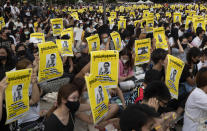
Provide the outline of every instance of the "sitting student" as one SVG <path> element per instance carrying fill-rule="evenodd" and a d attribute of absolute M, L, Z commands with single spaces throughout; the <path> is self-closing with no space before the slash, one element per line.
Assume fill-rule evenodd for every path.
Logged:
<path fill-rule="evenodd" d="M 184 122 L 183 131 L 198 131 L 202 130 L 197 128 L 203 126 L 203 129 L 202 131 L 207 130 L 207 127 L 203 125 L 206 125 L 207 115 L 207 78 L 207 68 L 205 67 L 203 68 L 201 68 L 197 74 L 196 78 L 196 82 L 197 86 L 192 92 L 188 98 L 185 109 Z M 205 127 L 206 127 L 205 130 L 204 127 Z"/>
<path fill-rule="evenodd" d="M 122 131 L 149 131 L 153 130 L 155 121 L 157 121 L 154 119 L 159 117 L 159 115 L 155 110 L 154 108 L 147 106 L 149 105 L 141 104 L 133 104 L 131 105 L 130 105 L 123 111 L 121 115 L 119 124 Z"/>
<path fill-rule="evenodd" d="M 32 124 L 34 124 L 34 126 L 38 123 L 40 116 L 40 105 L 39 100 L 40 102 L 40 96 L 41 90 L 38 88 L 37 83 L 37 72 L 35 70 L 36 67 L 35 66 L 39 66 L 37 65 L 35 65 L 34 68 L 33 69 L 33 73 L 31 83 L 29 89 L 29 96 L 30 100 L 29 102 L 30 106 L 29 110 L 26 115 L 18 120 L 18 124 L 22 129 L 26 128 Z M 25 58 L 23 58 L 23 59 L 17 62 L 16 66 L 16 70 L 20 70 L 30 68 L 32 68 L 32 64 L 31 61 Z"/>
<path fill-rule="evenodd" d="M 167 51 L 163 50 L 165 49 L 157 48 L 159 49 L 156 49 L 152 52 L 151 57 L 153 64 L 153 65 L 152 69 L 148 70 L 145 75 L 145 78 L 147 78 L 151 77 L 151 74 L 155 74 L 151 72 L 156 72 L 157 79 L 162 80 L 160 81 L 164 81 L 165 77 L 164 65 L 164 61 L 167 55 Z"/>
<path fill-rule="evenodd" d="M 124 49 L 122 49 L 124 50 L 120 52 L 119 69 L 119 83 L 120 87 L 123 91 L 127 91 L 131 89 L 135 88 L 135 84 L 133 80 L 137 79 L 134 77 L 133 64 L 132 55 L 130 50 L 126 48 Z"/>
<path fill-rule="evenodd" d="M 207 67 L 207 48 L 205 49 L 201 52 L 201 57 L 200 61 L 197 65 L 199 71 L 202 67 Z"/>

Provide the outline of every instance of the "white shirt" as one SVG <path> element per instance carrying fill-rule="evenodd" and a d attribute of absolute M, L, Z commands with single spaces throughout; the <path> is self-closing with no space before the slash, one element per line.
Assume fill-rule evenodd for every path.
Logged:
<path fill-rule="evenodd" d="M 184 32 L 183 33 L 180 29 L 178 32 L 179 37 L 183 36 Z"/>
<path fill-rule="evenodd" d="M 197 65 L 199 71 L 202 67 L 207 67 L 207 62 L 205 61 L 204 60 L 204 64 L 201 60 Z"/>
<path fill-rule="evenodd" d="M 202 40 L 200 40 L 200 39 L 197 35 L 197 37 L 195 37 L 191 43 L 192 46 L 196 47 L 200 48 L 198 47 L 202 44 Z"/>
<path fill-rule="evenodd" d="M 81 36 L 82 36 L 83 29 L 76 27 L 74 28 L 75 40 L 81 40 Z"/>
<path fill-rule="evenodd" d="M 207 95 L 204 91 L 199 88 L 195 88 L 188 98 L 187 103 L 186 101 L 185 111 L 186 111 L 190 114 L 192 118 L 196 119 L 203 118 L 207 118 Z M 194 123 L 189 117 L 184 114 L 184 123 L 183 130 L 181 131 L 197 131 L 197 129 L 198 123 Z"/>

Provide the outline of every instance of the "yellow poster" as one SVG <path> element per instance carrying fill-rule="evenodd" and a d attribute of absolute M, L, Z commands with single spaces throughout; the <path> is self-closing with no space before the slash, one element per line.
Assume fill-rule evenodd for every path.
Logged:
<path fill-rule="evenodd" d="M 167 72 L 165 78 L 165 82 L 167 86 L 168 87 L 172 97 L 176 99 L 178 99 L 179 85 L 180 78 L 185 64 L 182 60 L 178 59 L 178 58 L 171 55 L 166 56 L 168 57 Z"/>
<path fill-rule="evenodd" d="M 37 42 L 38 40 L 38 43 L 44 43 L 45 42 L 45 38 L 44 33 L 32 33 L 31 35 L 30 33 L 30 38 L 35 38 Z"/>
<path fill-rule="evenodd" d="M 116 50 L 120 51 L 121 49 L 121 38 L 119 33 L 117 32 L 113 32 L 109 34 L 111 35 L 111 36 Z"/>
<path fill-rule="evenodd" d="M 185 30 L 188 30 L 189 26 L 189 23 L 193 22 L 193 20 L 192 16 L 187 16 L 185 26 Z"/>
<path fill-rule="evenodd" d="M 93 7 L 91 5 L 89 8 L 89 11 L 93 11 Z"/>
<path fill-rule="evenodd" d="M 120 8 L 120 12 L 124 12 L 124 6 L 120 6 L 119 10 Z"/>
<path fill-rule="evenodd" d="M 162 48 L 163 49 L 168 50 L 168 45 L 166 40 L 165 31 L 163 27 L 158 27 L 160 28 L 154 28 L 153 31 L 153 35 L 156 40 L 156 48 Z"/>
<path fill-rule="evenodd" d="M 97 81 L 100 81 L 105 88 L 116 88 L 118 84 L 118 78 L 119 56 L 119 52 L 114 50 L 108 50 L 106 51 L 97 51 L 91 52 L 91 57 L 90 70 L 90 74 L 91 74 L 95 77 Z"/>
<path fill-rule="evenodd" d="M 193 25 L 195 32 L 198 27 L 203 27 L 201 28 L 205 30 L 205 23 L 204 18 L 197 18 L 193 19 Z"/>
<path fill-rule="evenodd" d="M 114 18 L 118 17 L 117 16 L 116 12 L 110 12 L 110 17 Z"/>
<path fill-rule="evenodd" d="M 5 26 L 5 22 L 3 17 L 0 17 L 0 30 Z"/>
<path fill-rule="evenodd" d="M 70 38 L 68 39 L 71 40 L 73 44 L 74 42 L 74 31 L 72 27 L 70 28 L 68 28 L 62 31 L 61 33 L 61 37 L 65 35 L 66 35 Z"/>
<path fill-rule="evenodd" d="M 61 52 L 62 56 L 73 56 L 72 45 L 73 47 L 72 41 L 70 40 L 56 39 L 56 43 L 58 47 L 58 50 Z"/>
<path fill-rule="evenodd" d="M 123 20 L 119 20 L 118 23 L 118 30 L 122 29 L 126 29 L 126 19 L 121 19 Z"/>
<path fill-rule="evenodd" d="M 72 18 L 73 17 L 75 20 L 79 20 L 79 17 L 77 12 L 74 12 L 70 14 Z"/>
<path fill-rule="evenodd" d="M 150 18 L 146 19 L 146 26 L 147 28 L 146 29 L 148 33 L 151 32 L 153 32 L 154 22 L 154 18 Z"/>
<path fill-rule="evenodd" d="M 149 38 L 146 39 L 138 40 L 135 41 L 135 55 L 136 53 L 135 60 L 135 65 L 139 65 L 141 64 L 148 63 L 150 61 L 150 57 L 151 43 L 151 39 Z"/>
<path fill-rule="evenodd" d="M 39 66 L 38 81 L 41 82 L 56 78 L 61 77 L 63 73 L 63 66 L 61 58 L 59 53 L 58 48 L 56 44 L 52 42 L 45 42 L 47 43 L 38 44 L 39 52 L 39 58 L 40 58 L 39 62 Z"/>
<path fill-rule="evenodd" d="M 32 70 L 33 69 L 27 69 L 23 70 L 6 72 L 8 86 L 5 91 L 6 106 L 7 118 L 6 124 L 8 124 L 12 122 L 17 120 L 25 115 L 25 114 L 29 109 L 29 88 L 31 80 Z"/>
<path fill-rule="evenodd" d="M 135 16 L 135 12 L 130 12 L 130 16 L 133 16 L 133 18 L 137 17 Z"/>
<path fill-rule="evenodd" d="M 55 19 L 51 19 L 51 21 L 53 32 L 53 36 L 59 36 L 61 33 L 63 29 L 63 19 L 61 18 L 57 18 Z"/>
<path fill-rule="evenodd" d="M 169 17 L 171 17 L 171 12 L 166 12 L 166 16 Z"/>
<path fill-rule="evenodd" d="M 149 12 L 149 10 L 143 10 L 143 18 L 147 17 Z"/>
<path fill-rule="evenodd" d="M 92 36 L 86 38 L 87 42 L 88 42 L 89 52 L 94 51 L 99 51 L 100 49 L 100 39 L 98 34 L 96 34 Z"/>
<path fill-rule="evenodd" d="M 103 87 L 101 83 L 101 82 L 96 81 L 96 78 L 95 78 L 91 76 L 85 76 L 86 83 L 89 97 L 91 109 L 93 117 L 94 124 L 96 124 L 100 122 L 107 114 L 109 109 L 109 104 L 108 106 L 109 100 L 108 94 L 106 88 Z"/>
<path fill-rule="evenodd" d="M 178 22 L 181 23 L 181 13 L 174 13 L 173 16 L 173 21 L 174 23 Z"/>
<path fill-rule="evenodd" d="M 114 19 L 116 19 L 112 17 L 108 17 L 109 23 L 110 25 L 114 25 L 115 23 Z"/>

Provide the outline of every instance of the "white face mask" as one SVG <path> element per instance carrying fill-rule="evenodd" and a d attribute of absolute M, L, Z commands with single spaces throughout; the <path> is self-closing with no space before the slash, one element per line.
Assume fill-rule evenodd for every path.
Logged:
<path fill-rule="evenodd" d="M 29 28 L 32 28 L 34 26 L 31 24 L 29 24 Z"/>
<path fill-rule="evenodd" d="M 125 64 L 129 61 L 127 60 L 122 59 L 123 64 Z"/>

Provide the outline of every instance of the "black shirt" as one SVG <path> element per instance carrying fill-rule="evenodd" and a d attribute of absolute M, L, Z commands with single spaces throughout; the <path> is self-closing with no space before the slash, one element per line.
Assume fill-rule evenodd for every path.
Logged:
<path fill-rule="evenodd" d="M 74 129 L 74 124 L 75 120 L 74 117 L 75 119 L 74 114 L 72 117 L 70 112 L 70 116 L 68 124 L 66 126 L 62 124 L 62 123 L 57 117 L 54 113 L 45 121 L 44 126 L 45 124 L 45 130 L 43 131 L 73 131 Z"/>
<path fill-rule="evenodd" d="M 7 125 L 9 124 L 5 125 L 7 115 L 6 117 L 6 108 L 5 101 L 3 101 L 3 107 L 1 107 L 0 108 L 2 108 L 2 118 L 0 122 L 0 130 L 3 131 L 11 131 L 9 129 L 9 125 Z"/>
<path fill-rule="evenodd" d="M 12 50 L 11 49 L 11 45 L 14 44 L 14 40 L 10 37 L 7 37 L 7 39 L 2 39 L 0 36 L 0 46 L 4 46 L 7 47 L 11 52 Z"/>
<path fill-rule="evenodd" d="M 77 62 L 75 67 L 74 68 L 73 74 L 74 72 L 74 74 L 78 74 L 82 69 L 83 67 L 84 69 L 84 65 L 85 66 L 90 62 L 90 58 L 89 54 L 86 54 L 82 53 L 80 58 L 77 59 Z"/>

